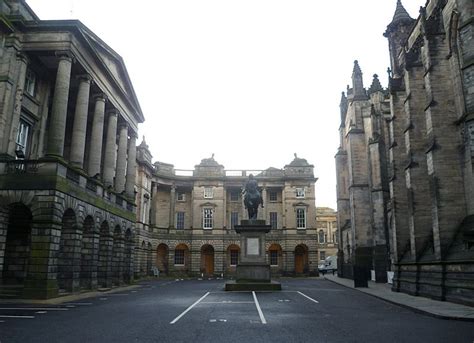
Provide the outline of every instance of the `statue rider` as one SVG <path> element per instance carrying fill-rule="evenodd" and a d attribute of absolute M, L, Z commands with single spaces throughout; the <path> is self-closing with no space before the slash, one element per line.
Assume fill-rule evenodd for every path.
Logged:
<path fill-rule="evenodd" d="M 258 210 L 259 204 L 263 209 L 263 200 L 261 195 L 259 191 L 257 182 L 252 174 L 250 174 L 248 179 L 242 192 L 244 195 L 244 202 L 245 206 L 248 211 L 248 216 L 251 221 L 257 219 Z"/>

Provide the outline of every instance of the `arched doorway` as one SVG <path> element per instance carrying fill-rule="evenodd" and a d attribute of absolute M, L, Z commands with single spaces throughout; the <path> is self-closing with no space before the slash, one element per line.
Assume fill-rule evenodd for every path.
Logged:
<path fill-rule="evenodd" d="M 302 274 L 308 271 L 308 249 L 305 244 L 301 244 L 297 246 L 296 246 L 294 251 L 295 265 L 295 274 Z"/>
<path fill-rule="evenodd" d="M 147 245 L 146 258 L 146 275 L 151 275 L 153 274 L 152 270 L 152 266 L 153 260 L 152 255 L 153 251 L 152 246 L 150 242 L 149 241 Z"/>
<path fill-rule="evenodd" d="M 211 245 L 207 244 L 201 247 L 201 268 L 202 274 L 203 272 L 205 276 L 212 276 L 214 273 L 214 249 Z"/>
<path fill-rule="evenodd" d="M 93 289 L 97 287 L 97 265 L 99 236 L 97 231 L 95 227 L 94 220 L 92 216 L 87 216 L 84 221 L 83 226 L 83 234 L 81 254 L 81 277 L 80 283 L 82 288 Z"/>
<path fill-rule="evenodd" d="M 57 277 L 59 290 L 63 292 L 73 292 L 79 288 L 80 262 L 79 255 L 77 253 L 81 248 L 82 234 L 80 238 L 78 235 L 82 233 L 78 230 L 75 212 L 71 209 L 67 209 L 64 213 L 62 220 L 62 224 L 58 258 L 58 268 Z"/>
<path fill-rule="evenodd" d="M 163 273 L 167 274 L 168 272 L 168 267 L 169 249 L 167 245 L 163 243 L 162 243 L 158 245 L 157 250 L 156 265 L 160 272 Z"/>
<path fill-rule="evenodd" d="M 133 243 L 133 239 L 131 229 L 127 229 L 126 233 L 125 234 L 124 257 L 124 259 L 123 280 L 128 283 L 132 280 L 133 270 L 133 262 L 132 255 Z"/>
<path fill-rule="evenodd" d="M 8 288 L 8 293 L 13 295 L 20 296 L 22 287 L 27 276 L 31 245 L 31 235 L 32 215 L 30 210 L 24 205 L 19 202 L 8 207 L 8 221 L 4 249 L 3 254 L 4 256 L 2 268 L 2 280 L 1 284 L 2 288 Z"/>
<path fill-rule="evenodd" d="M 123 282 L 122 276 L 123 272 L 123 261 L 124 239 L 120 226 L 117 225 L 114 230 L 113 242 L 112 257 L 112 272 L 113 284 L 118 285 L 122 284 Z"/>
<path fill-rule="evenodd" d="M 99 249 L 98 264 L 98 283 L 100 287 L 111 287 L 111 256 L 112 252 L 113 240 L 108 224 L 105 220 L 100 227 Z"/>

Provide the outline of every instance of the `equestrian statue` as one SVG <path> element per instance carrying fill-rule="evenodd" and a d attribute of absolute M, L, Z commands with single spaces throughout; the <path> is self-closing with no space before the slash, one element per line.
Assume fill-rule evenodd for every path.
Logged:
<path fill-rule="evenodd" d="M 248 212 L 248 216 L 249 220 L 256 220 L 258 212 L 259 204 L 263 209 L 263 199 L 260 192 L 259 193 L 257 182 L 252 174 L 250 174 L 248 179 L 242 192 L 244 195 L 244 205 Z"/>

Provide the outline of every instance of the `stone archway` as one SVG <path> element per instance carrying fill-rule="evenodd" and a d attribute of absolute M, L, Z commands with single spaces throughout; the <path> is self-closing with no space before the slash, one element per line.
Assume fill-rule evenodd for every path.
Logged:
<path fill-rule="evenodd" d="M 58 268 L 57 277 L 59 290 L 63 292 L 72 292 L 77 291 L 80 287 L 81 254 L 82 231 L 78 226 L 75 212 L 71 209 L 67 209 L 63 215 L 58 257 Z"/>
<path fill-rule="evenodd" d="M 119 285 L 123 283 L 123 277 L 124 245 L 124 239 L 121 228 L 117 225 L 114 230 L 113 240 L 112 257 L 112 267 L 111 265 L 113 284 L 115 285 Z"/>
<path fill-rule="evenodd" d="M 161 273 L 163 273 L 167 274 L 168 272 L 169 248 L 166 244 L 162 243 L 160 244 L 159 244 L 157 248 L 156 265 L 160 272 Z"/>
<path fill-rule="evenodd" d="M 111 235 L 109 225 L 107 221 L 105 221 L 101 224 L 100 231 L 99 245 L 98 268 L 98 283 L 100 287 L 111 287 L 112 283 L 111 272 L 111 259 L 112 255 L 113 239 Z"/>
<path fill-rule="evenodd" d="M 128 283 L 132 281 L 133 275 L 133 258 L 132 254 L 134 243 L 133 245 L 133 240 L 132 233 L 131 229 L 127 229 L 125 233 L 124 256 L 123 280 Z"/>
<path fill-rule="evenodd" d="M 206 276 L 213 276 L 214 272 L 214 249 L 212 245 L 206 244 L 201 247 L 201 272 Z"/>
<path fill-rule="evenodd" d="M 97 267 L 99 239 L 99 235 L 95 227 L 93 216 L 87 216 L 84 221 L 83 226 L 83 233 L 81 253 L 81 271 L 80 284 L 82 288 L 89 289 L 93 289 L 97 288 Z"/>
<path fill-rule="evenodd" d="M 8 217 L 4 239 L 5 243 L 0 251 L 3 257 L 3 262 L 0 267 L 2 272 L 1 287 L 7 292 L 13 296 L 20 296 L 27 275 L 31 246 L 32 213 L 26 206 L 20 203 L 16 203 L 7 207 Z"/>
<path fill-rule="evenodd" d="M 294 252 L 295 270 L 295 274 L 300 274 L 307 273 L 308 271 L 308 249 L 306 245 L 302 244 L 301 244 L 297 246 L 296 245 Z"/>

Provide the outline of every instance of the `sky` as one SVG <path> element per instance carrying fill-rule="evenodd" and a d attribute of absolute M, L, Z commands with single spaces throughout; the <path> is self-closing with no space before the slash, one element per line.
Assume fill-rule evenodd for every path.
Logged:
<path fill-rule="evenodd" d="M 231 0 L 26 0 L 41 19 L 78 19 L 123 57 L 146 120 L 139 127 L 139 143 L 144 135 L 155 161 L 170 163 L 177 169 L 192 169 L 204 158 L 213 157 L 227 169 L 263 170 L 269 167 L 282 168 L 293 160 L 295 154 L 313 164 L 316 178 L 316 205 L 336 208 L 336 181 L 334 156 L 339 145 L 340 103 L 341 93 L 351 81 L 353 62 L 357 58 L 364 74 L 364 85 L 369 88 L 374 73 L 378 74 L 383 87 L 387 86 L 388 44 L 383 34 L 395 11 L 396 0 Z M 415 19 L 426 0 L 403 0 L 403 5 Z"/>

